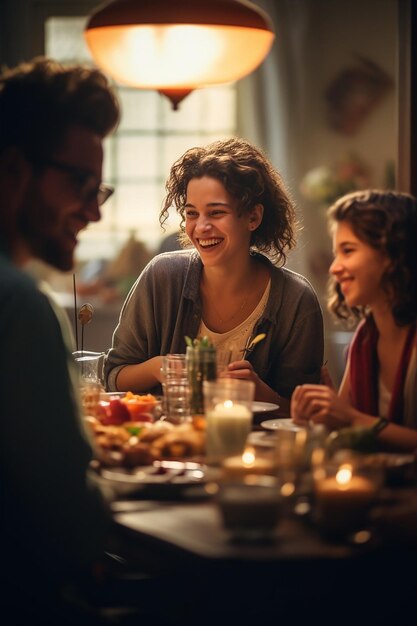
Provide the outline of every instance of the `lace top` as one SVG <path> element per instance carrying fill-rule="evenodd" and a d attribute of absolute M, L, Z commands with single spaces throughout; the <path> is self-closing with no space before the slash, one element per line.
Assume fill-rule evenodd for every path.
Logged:
<path fill-rule="evenodd" d="M 257 306 L 247 318 L 240 324 L 230 331 L 223 333 L 217 333 L 209 329 L 201 319 L 199 334 L 203 336 L 207 335 L 216 347 L 223 350 L 231 350 L 232 354 L 231 361 L 242 359 L 243 350 L 252 334 L 255 325 L 264 312 L 269 296 L 271 281 L 269 280 L 264 292 Z"/>

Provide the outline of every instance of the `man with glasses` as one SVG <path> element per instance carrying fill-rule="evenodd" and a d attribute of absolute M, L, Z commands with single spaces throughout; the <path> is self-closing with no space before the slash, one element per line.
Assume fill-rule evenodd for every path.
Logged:
<path fill-rule="evenodd" d="M 64 581 L 89 570 L 104 551 L 112 520 L 99 491 L 89 484 L 87 471 L 91 456 L 91 447 L 82 424 L 69 330 L 65 325 L 68 321 L 60 310 L 25 271 L 25 264 L 32 259 L 39 259 L 64 272 L 72 270 L 78 233 L 90 223 L 100 219 L 100 207 L 114 190 L 102 184 L 103 140 L 119 123 L 119 105 L 107 80 L 101 72 L 78 66 L 65 68 L 49 60 L 40 58 L 0 74 L 0 398 L 1 491 L 2 571 L 8 583 L 1 588 L 5 599 L 12 607 L 12 624 L 64 623 L 61 616 L 54 615 L 52 599 Z M 43 615 L 41 621 L 36 621 L 36 609 Z"/>

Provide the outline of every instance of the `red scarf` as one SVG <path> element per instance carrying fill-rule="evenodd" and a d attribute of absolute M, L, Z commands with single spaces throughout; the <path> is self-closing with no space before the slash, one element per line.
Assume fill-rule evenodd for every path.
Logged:
<path fill-rule="evenodd" d="M 378 405 L 379 393 L 378 388 L 379 370 L 377 352 L 377 343 L 379 334 L 372 315 L 360 323 L 353 338 L 349 349 L 350 363 L 350 380 L 352 405 L 360 411 L 377 417 L 379 412 Z M 388 419 L 397 423 L 402 423 L 404 416 L 404 386 L 413 345 L 413 341 L 416 328 L 416 322 L 413 323 L 408 333 L 397 371 L 388 414 Z"/>

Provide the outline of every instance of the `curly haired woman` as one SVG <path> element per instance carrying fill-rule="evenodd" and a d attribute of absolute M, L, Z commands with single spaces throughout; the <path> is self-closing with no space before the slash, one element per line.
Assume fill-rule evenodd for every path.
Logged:
<path fill-rule="evenodd" d="M 105 366 L 108 388 L 140 392 L 154 387 L 160 380 L 161 355 L 171 352 L 185 352 L 185 336 L 208 335 L 216 346 L 232 350 L 232 360 L 228 368 L 228 377 L 254 380 L 256 400 L 278 403 L 284 410 L 295 386 L 302 383 L 319 382 L 323 353 L 323 326 L 322 313 L 316 295 L 306 278 L 283 267 L 287 253 L 295 246 L 295 210 L 279 174 L 261 151 L 244 140 L 233 138 L 188 150 L 172 167 L 166 186 L 167 193 L 160 216 L 161 226 L 166 221 L 169 209 L 174 206 L 181 219 L 182 240 L 187 249 L 157 255 L 144 270 L 125 301 Z M 249 339 L 262 331 L 267 337 L 258 344 L 245 360 L 241 357 Z"/>
<path fill-rule="evenodd" d="M 291 411 L 294 421 L 301 422 L 308 420 L 325 423 L 331 430 L 346 426 L 370 426 L 378 424 L 378 438 L 383 446 L 396 450 L 412 451 L 417 449 L 417 343 L 416 330 L 417 306 L 417 200 L 409 194 L 390 191 L 368 190 L 346 194 L 329 208 L 329 223 L 333 234 L 334 260 L 329 270 L 332 277 L 330 287 L 329 308 L 338 318 L 353 322 L 360 320 L 349 348 L 346 370 L 338 393 L 329 385 L 304 385 L 297 388 L 292 397 Z"/>

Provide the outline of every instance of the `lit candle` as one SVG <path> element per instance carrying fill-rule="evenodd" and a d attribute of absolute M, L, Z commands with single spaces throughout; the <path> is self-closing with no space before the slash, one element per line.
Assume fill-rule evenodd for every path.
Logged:
<path fill-rule="evenodd" d="M 376 486 L 370 479 L 363 476 L 353 474 L 353 469 L 351 465 L 345 464 L 338 469 L 335 476 L 322 478 L 316 481 L 316 500 L 318 521 L 325 529 L 336 531 L 349 529 L 363 522 L 367 512 L 375 499 L 377 491 Z"/>
<path fill-rule="evenodd" d="M 225 458 L 222 464 L 222 475 L 224 479 L 242 479 L 246 476 L 251 474 L 260 475 L 275 475 L 273 464 L 271 460 L 263 457 L 256 457 L 253 447 L 246 447 L 242 455 L 233 456 Z"/>
<path fill-rule="evenodd" d="M 206 415 L 207 423 L 207 454 L 208 462 L 215 463 L 220 461 L 226 457 L 236 455 L 241 455 L 244 449 L 247 437 L 251 429 L 252 421 L 252 413 L 247 406 L 227 400 L 222 403 L 216 404 L 213 409 L 208 411 Z"/>

